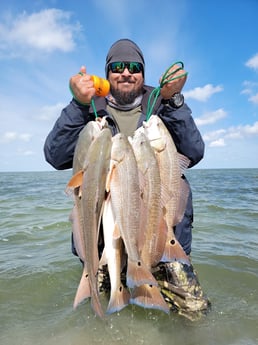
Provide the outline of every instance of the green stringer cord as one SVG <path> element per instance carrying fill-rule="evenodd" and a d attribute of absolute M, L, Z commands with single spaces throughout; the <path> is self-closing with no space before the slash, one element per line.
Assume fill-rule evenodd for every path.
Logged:
<path fill-rule="evenodd" d="M 153 109 L 155 105 L 160 94 L 160 91 L 163 86 L 168 83 L 172 81 L 183 77 L 187 75 L 188 73 L 186 72 L 180 75 L 173 77 L 173 75 L 184 68 L 184 66 L 183 62 L 179 61 L 174 63 L 165 71 L 165 72 L 158 87 L 154 88 L 150 95 L 148 99 L 146 115 L 146 120 L 148 121 L 153 111 Z M 181 67 L 179 67 L 175 70 L 174 71 L 169 73 L 169 71 L 173 66 L 181 64 Z"/>
<path fill-rule="evenodd" d="M 93 111 L 95 115 L 95 119 L 99 118 L 98 117 L 98 116 L 96 108 L 94 99 L 92 97 L 91 102 L 91 104 Z"/>
<path fill-rule="evenodd" d="M 163 86 L 167 83 L 172 82 L 170 81 L 175 80 L 187 75 L 187 72 L 184 73 L 175 77 L 173 77 L 173 75 L 184 68 L 184 63 L 180 61 L 176 61 L 178 62 L 173 63 L 165 72 L 162 78 L 159 86 L 153 89 L 148 99 L 146 115 L 146 120 L 148 121 L 153 111 L 153 109 L 155 105 L 160 94 L 160 91 Z M 96 120 L 98 116 L 94 100 L 92 97 L 91 104 Z M 173 66 L 181 64 L 181 67 L 179 67 L 175 70 L 174 71 L 169 73 L 169 71 Z M 76 99 L 74 95 L 73 91 L 70 85 L 69 84 L 70 90 L 74 98 Z M 84 104 L 80 102 L 77 99 L 77 102 L 83 105 L 87 105 L 89 104 Z M 78 73 L 82 75 L 81 71 Z"/>

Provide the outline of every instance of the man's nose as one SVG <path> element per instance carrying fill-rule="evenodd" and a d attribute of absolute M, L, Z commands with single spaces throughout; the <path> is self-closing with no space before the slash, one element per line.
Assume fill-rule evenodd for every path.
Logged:
<path fill-rule="evenodd" d="M 124 70 L 122 73 L 122 75 L 129 76 L 127 75 L 131 75 L 131 74 L 126 66 Z"/>

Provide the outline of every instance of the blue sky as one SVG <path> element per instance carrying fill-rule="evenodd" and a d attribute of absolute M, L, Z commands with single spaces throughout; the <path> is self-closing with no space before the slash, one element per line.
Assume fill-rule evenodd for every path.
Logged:
<path fill-rule="evenodd" d="M 47 0 L 11 0 L 0 2 L 0 119 L 0 171 L 30 171 L 53 170 L 45 161 L 43 154 L 43 145 L 46 136 L 53 126 L 62 109 L 70 102 L 71 97 L 68 86 L 69 78 L 78 72 L 81 65 L 86 65 L 88 72 L 104 77 L 105 58 L 110 45 L 119 38 L 130 38 L 140 46 L 144 53 L 146 65 L 145 75 L 147 84 L 157 86 L 160 75 L 175 61 L 183 61 L 188 72 L 188 79 L 183 91 L 187 103 L 192 110 L 193 116 L 203 136 L 206 146 L 205 158 L 195 167 L 200 168 L 258 168 L 258 20 L 258 0 L 219 0 L 215 1 L 195 0 L 161 0 L 157 1 L 141 0 L 89 0 L 85 1 Z"/>

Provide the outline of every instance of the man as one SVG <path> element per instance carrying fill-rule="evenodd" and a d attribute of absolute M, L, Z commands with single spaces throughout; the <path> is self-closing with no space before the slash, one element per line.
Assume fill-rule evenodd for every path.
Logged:
<path fill-rule="evenodd" d="M 57 120 L 45 143 L 44 150 L 46 159 L 55 169 L 67 169 L 72 167 L 74 151 L 80 132 L 88 122 L 95 119 L 94 112 L 90 104 L 93 97 L 95 104 L 96 110 L 99 117 L 107 116 L 109 124 L 114 134 L 120 131 L 129 136 L 146 120 L 146 112 L 149 96 L 154 88 L 144 84 L 145 63 L 142 51 L 134 42 L 128 39 L 121 39 L 114 43 L 107 54 L 105 68 L 106 76 L 110 83 L 110 93 L 106 98 L 94 96 L 96 92 L 93 86 L 93 82 L 87 73 L 85 67 L 81 67 L 80 73 L 70 78 L 70 87 L 74 97 L 68 106 L 62 110 L 61 116 Z M 157 115 L 162 119 L 169 131 L 179 152 L 190 159 L 190 167 L 195 166 L 204 156 L 204 143 L 191 115 L 191 111 L 185 103 L 181 92 L 186 80 L 185 70 L 180 70 L 173 76 L 185 75 L 164 85 L 160 90 L 160 94 L 154 107 L 152 113 Z M 193 213 L 192 202 L 192 197 L 190 192 L 183 220 L 174 229 L 175 235 L 188 256 L 191 251 Z M 178 68 L 178 66 L 173 66 L 170 72 Z M 75 247 L 73 253 L 76 254 Z"/>

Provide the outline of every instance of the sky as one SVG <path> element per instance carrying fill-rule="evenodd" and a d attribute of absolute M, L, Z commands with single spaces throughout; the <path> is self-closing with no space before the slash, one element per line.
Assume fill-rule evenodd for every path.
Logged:
<path fill-rule="evenodd" d="M 141 47 L 145 58 L 145 81 L 147 85 L 158 86 L 160 77 L 171 64 L 177 61 L 182 61 L 188 74 L 188 78 L 183 90 L 186 102 L 192 111 L 192 115 L 205 141 L 205 157 L 195 168 L 203 169 L 224 168 L 258 168 L 258 0 L 252 0 L 161 0 L 157 1 L 141 0 L 13 0 L 1 0 L 0 5 L 0 171 L 49 171 L 54 170 L 45 160 L 43 152 L 44 141 L 62 110 L 72 100 L 69 88 L 69 78 L 78 72 L 81 66 L 85 65 L 88 73 L 104 77 L 105 58 L 110 46 L 119 38 L 130 38 Z"/>

